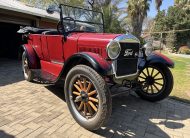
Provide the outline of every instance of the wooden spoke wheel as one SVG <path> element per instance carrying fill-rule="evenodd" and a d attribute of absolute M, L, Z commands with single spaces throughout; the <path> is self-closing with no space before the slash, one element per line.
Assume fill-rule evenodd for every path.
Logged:
<path fill-rule="evenodd" d="M 75 81 L 74 85 L 73 86 L 73 91 L 72 98 L 75 103 L 76 108 L 80 114 L 86 118 L 90 118 L 92 117 L 96 114 L 98 110 L 99 104 L 98 94 L 96 89 L 94 85 L 91 80 L 90 80 L 84 76 L 80 75 Z"/>
<path fill-rule="evenodd" d="M 173 88 L 173 77 L 170 70 L 169 69 L 166 65 L 160 64 L 154 64 L 146 67 L 141 71 L 138 77 L 138 82 L 140 85 L 140 89 L 137 89 L 135 92 L 143 99 L 153 102 L 162 100 L 168 96 L 171 92 Z"/>
<path fill-rule="evenodd" d="M 33 76 L 34 76 L 32 72 L 29 67 L 29 63 L 28 59 L 26 55 L 26 52 L 23 52 L 22 59 L 22 64 L 23 72 L 25 80 L 29 81 L 29 82 L 33 81 Z"/>
<path fill-rule="evenodd" d="M 151 94 L 155 94 L 161 92 L 161 91 L 165 86 L 165 79 L 163 74 L 158 68 L 152 67 L 151 66 L 146 68 L 140 73 L 138 80 L 141 85 L 142 90 L 146 93 Z"/>
<path fill-rule="evenodd" d="M 111 95 L 109 90 L 104 80 L 101 75 L 100 75 L 93 69 L 87 66 L 83 65 L 77 65 L 70 70 L 66 77 L 64 90 L 65 92 L 65 97 L 70 111 L 74 119 L 83 127 L 89 130 L 96 130 L 103 126 L 108 120 L 111 114 L 112 108 Z"/>
<path fill-rule="evenodd" d="M 25 57 L 23 60 L 23 71 L 25 76 L 28 76 L 29 69 L 28 62 L 27 58 Z"/>

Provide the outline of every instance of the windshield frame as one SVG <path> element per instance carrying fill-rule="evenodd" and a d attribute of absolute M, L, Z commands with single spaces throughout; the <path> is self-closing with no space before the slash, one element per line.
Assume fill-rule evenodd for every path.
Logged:
<path fill-rule="evenodd" d="M 82 23 L 86 23 L 92 25 L 93 24 L 98 25 L 102 25 L 103 27 L 103 33 L 105 33 L 104 17 L 103 13 L 98 11 L 88 9 L 80 7 L 68 5 L 66 4 L 60 4 L 59 9 L 60 7 L 60 19 L 61 23 L 62 23 L 64 23 L 63 20 L 64 19 L 63 15 L 62 6 L 67 6 L 68 7 L 75 8 L 79 9 L 93 12 L 100 13 L 102 17 L 102 23 L 96 23 L 87 21 L 75 20 L 77 22 Z M 62 33 L 66 33 L 64 27 L 64 25 L 62 24 L 62 30 L 63 28 L 64 32 Z M 81 32 L 79 31 L 71 31 L 74 32 Z M 88 31 L 83 31 L 86 32 L 90 32 Z M 98 32 L 93 32 L 96 33 Z"/>

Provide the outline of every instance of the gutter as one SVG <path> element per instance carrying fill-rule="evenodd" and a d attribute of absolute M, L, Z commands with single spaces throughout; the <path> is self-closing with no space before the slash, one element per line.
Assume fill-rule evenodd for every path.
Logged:
<path fill-rule="evenodd" d="M 0 5 L 0 9 L 5 9 L 6 10 L 18 12 L 23 13 L 30 15 L 31 15 L 44 18 L 51 19 L 57 21 L 60 19 L 52 16 L 43 15 L 45 14 L 36 13 L 24 10 L 12 7 L 4 6 L 5 5 Z M 40 10 L 42 9 L 37 9 Z"/>

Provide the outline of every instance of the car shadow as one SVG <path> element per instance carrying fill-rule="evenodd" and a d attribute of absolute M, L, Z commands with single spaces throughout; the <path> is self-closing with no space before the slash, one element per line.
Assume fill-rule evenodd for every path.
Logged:
<path fill-rule="evenodd" d="M 8 134 L 4 131 L 0 130 L 0 137 L 3 138 L 15 138 L 15 137 L 9 134 Z"/>
<path fill-rule="evenodd" d="M 136 96 L 134 95 L 129 95 L 125 94 L 127 95 L 117 96 L 119 97 L 114 97 L 112 101 L 113 103 L 112 114 L 106 126 L 94 132 L 95 133 L 101 136 L 106 137 L 113 137 L 111 136 L 118 137 L 151 137 L 155 136 L 155 135 L 159 137 L 170 138 L 170 136 L 163 130 L 168 129 L 179 129 L 184 127 L 184 124 L 180 123 L 179 124 L 180 120 L 184 120 L 188 118 L 190 118 L 187 114 L 183 114 L 182 110 L 181 112 L 181 107 L 177 108 L 176 107 L 172 101 L 168 100 L 160 101 L 162 102 L 153 103 L 142 100 Z M 64 101 L 65 101 L 65 97 L 63 93 L 63 88 L 57 87 L 52 85 L 50 86 L 45 86 L 46 88 L 58 97 Z"/>
<path fill-rule="evenodd" d="M 64 93 L 63 89 L 65 88 L 53 85 L 48 85 L 46 86 L 45 87 L 45 88 L 52 92 L 52 93 L 65 102 L 66 102 Z"/>
<path fill-rule="evenodd" d="M 21 69 L 21 61 L 9 59 L 0 59 L 0 86 L 3 86 L 8 85 L 14 83 L 16 83 L 20 81 L 23 81 L 24 79 Z M 19 71 L 20 69 L 20 73 Z"/>
<path fill-rule="evenodd" d="M 130 96 L 122 96 L 113 98 L 113 109 L 111 118 L 107 126 L 100 129 L 100 130 L 96 131 L 97 134 L 107 137 L 117 136 L 132 137 L 154 137 L 155 135 L 159 137 L 170 138 L 170 136 L 163 130 L 168 129 L 179 129 L 184 127 L 184 124 L 175 121 L 177 121 L 184 120 L 188 118 L 188 116 L 184 116 L 181 112 L 175 113 L 175 111 L 174 107 L 172 108 L 168 107 L 168 103 L 164 102 L 151 103 L 151 102 L 144 101 L 137 97 L 133 95 L 128 95 Z"/>
<path fill-rule="evenodd" d="M 190 104 L 190 100 L 179 97 L 174 96 L 170 96 L 170 98 L 176 100 L 181 101 L 185 103 Z M 190 98 L 190 95 L 188 95 L 189 96 Z"/>

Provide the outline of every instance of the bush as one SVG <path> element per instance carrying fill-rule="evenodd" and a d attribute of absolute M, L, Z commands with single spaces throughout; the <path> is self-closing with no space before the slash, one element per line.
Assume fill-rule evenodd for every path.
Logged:
<path fill-rule="evenodd" d="M 158 45 L 157 45 L 153 47 L 155 51 L 156 50 L 160 50 L 160 46 Z M 162 50 L 162 49 L 161 48 L 161 50 Z"/>
<path fill-rule="evenodd" d="M 190 48 L 187 46 L 183 46 L 179 48 L 178 53 L 181 54 L 186 54 L 190 55 Z"/>
<path fill-rule="evenodd" d="M 166 46 L 169 50 L 170 49 L 171 52 L 174 53 L 176 52 L 176 39 L 177 41 L 176 37 L 176 33 L 169 33 L 168 35 L 167 33 L 166 40 Z"/>

